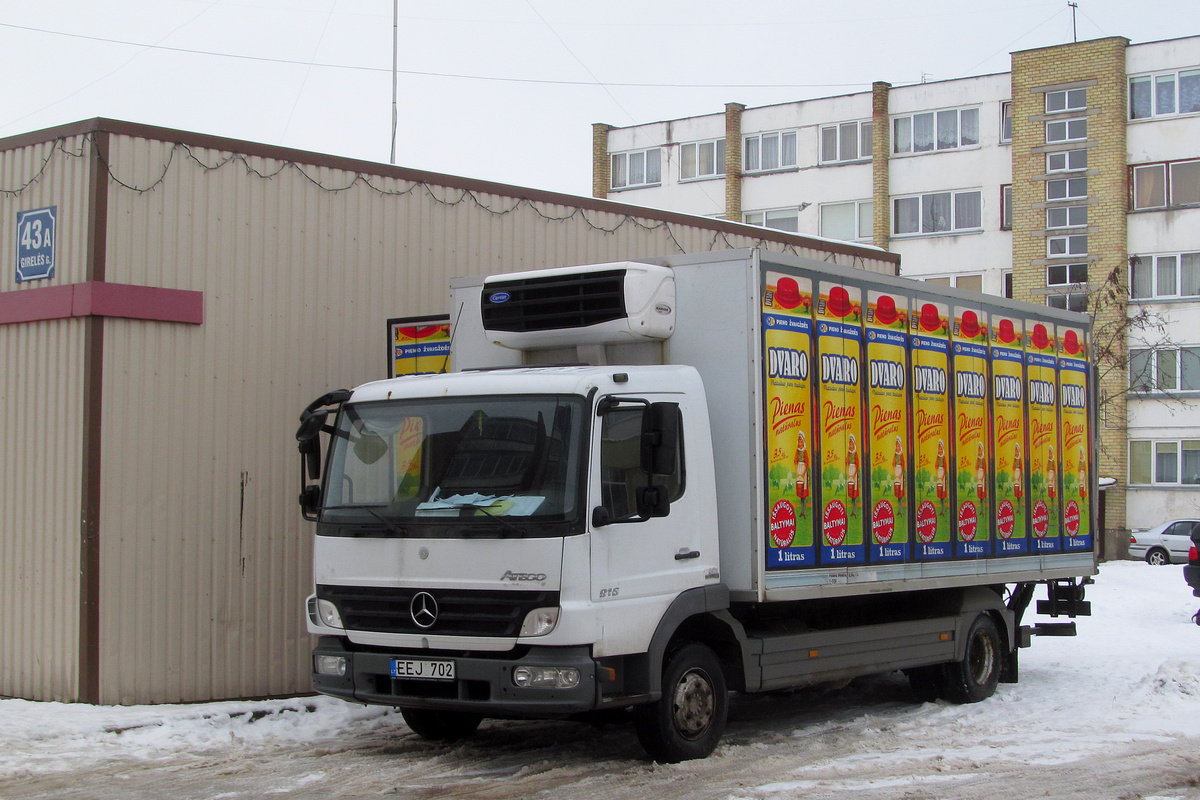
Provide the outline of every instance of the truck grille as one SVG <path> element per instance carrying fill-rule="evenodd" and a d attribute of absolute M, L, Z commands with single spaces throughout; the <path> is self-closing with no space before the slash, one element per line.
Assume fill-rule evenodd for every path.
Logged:
<path fill-rule="evenodd" d="M 423 590 L 410 588 L 362 587 L 317 585 L 317 598 L 332 601 L 338 608 L 343 622 L 348 630 L 393 633 L 424 634 L 513 638 L 517 636 L 525 616 L 534 608 L 553 607 L 559 604 L 559 592 L 510 591 L 424 590 L 436 603 L 436 617 L 429 627 L 418 626 L 412 615 L 413 597 Z"/>
<path fill-rule="evenodd" d="M 625 318 L 627 314 L 624 304 L 624 269 L 601 272 L 490 282 L 484 288 L 482 314 L 485 330 L 520 332 L 579 328 Z M 501 302 L 493 301 L 503 297 Z"/>

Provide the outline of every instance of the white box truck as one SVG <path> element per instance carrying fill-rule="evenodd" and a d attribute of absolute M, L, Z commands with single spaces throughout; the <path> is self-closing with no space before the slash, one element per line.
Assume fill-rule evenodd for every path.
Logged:
<path fill-rule="evenodd" d="M 298 434 L 303 463 L 301 506 L 315 524 L 314 591 L 306 603 L 316 690 L 352 701 L 398 707 L 413 731 L 436 740 L 468 736 L 483 718 L 575 718 L 626 709 L 648 754 L 665 762 L 706 757 L 723 734 L 729 691 L 752 693 L 904 669 L 918 698 L 975 703 L 1017 677 L 1017 652 L 1036 634 L 1071 635 L 1075 622 L 1021 624 L 1038 583 L 1049 589 L 1038 610 L 1071 617 L 1088 613 L 1082 587 L 1095 572 L 1095 411 L 1086 316 L 758 250 L 559 268 L 454 282 L 450 373 L 397 377 L 327 394 L 305 409 Z"/>

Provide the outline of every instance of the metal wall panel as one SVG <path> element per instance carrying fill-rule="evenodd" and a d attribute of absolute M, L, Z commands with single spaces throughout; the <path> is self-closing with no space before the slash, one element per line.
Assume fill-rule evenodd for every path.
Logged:
<path fill-rule="evenodd" d="M 102 264 L 106 281 L 203 292 L 203 325 L 103 318 L 99 623 L 100 702 L 144 703 L 286 695 L 311 688 L 302 601 L 311 588 L 311 533 L 295 504 L 299 464 L 294 435 L 298 411 L 319 394 L 386 375 L 386 319 L 447 312 L 450 277 L 756 245 L 891 272 L 894 264 L 853 249 L 836 255 L 680 217 L 554 197 L 428 176 L 404 179 L 384 166 L 377 171 L 290 161 L 251 144 L 243 156 L 181 133 L 178 142 L 125 131 L 110 133 L 106 234 Z M 60 664 L 36 669 L 70 683 L 79 625 L 78 528 L 82 436 L 84 322 L 0 326 L 4 359 L 54 376 L 48 384 L 26 385 L 6 369 L 0 390 L 10 409 L 53 395 L 30 433 L 11 414 L 1 452 L 17 456 L 19 445 L 56 453 L 54 464 L 37 465 L 48 486 L 0 513 L 6 558 L 0 578 L 52 560 L 42 591 L 53 595 L 54 620 L 36 626 L 36 637 L 56 637 L 39 654 L 61 651 Z M 71 205 L 70 219 L 85 219 L 85 177 L 79 187 L 48 186 L 34 205 Z M 55 281 L 85 280 L 85 226 L 70 236 L 71 264 Z M 6 680 L 24 642 L 8 615 L 0 624 Z M 34 605 L 5 579 L 5 608 L 34 613 Z M 48 531 L 59 544 L 52 559 L 34 551 L 34 539 Z M 4 692 L 32 697 L 31 678 Z M 41 519 L 53 521 L 45 529 L 16 535 Z M 87 161 L 59 151 L 55 164 Z"/>
<path fill-rule="evenodd" d="M 85 322 L 76 319 L 0 325 L 0 405 L 6 412 L 0 419 L 0 695 L 43 700 L 72 700 L 78 697 L 80 638 L 80 543 L 82 496 Z M 81 134 L 0 150 L 0 292 L 16 292 L 81 282 L 87 275 L 89 140 Z M 50 279 L 16 282 L 16 221 L 18 212 L 57 206 L 55 275 Z"/>

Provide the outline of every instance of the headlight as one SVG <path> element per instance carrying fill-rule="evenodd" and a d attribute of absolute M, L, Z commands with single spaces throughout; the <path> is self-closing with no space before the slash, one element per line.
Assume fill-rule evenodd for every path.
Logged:
<path fill-rule="evenodd" d="M 577 687 L 580 681 L 580 673 L 578 669 L 571 667 L 557 667 L 519 666 L 513 670 L 512 677 L 515 685 L 523 688 L 548 688 L 567 689 Z"/>
<path fill-rule="evenodd" d="M 328 627 L 339 628 L 345 628 L 336 605 L 329 600 L 319 599 L 316 604 L 316 611 L 318 619 L 318 623 Z"/>
<path fill-rule="evenodd" d="M 346 658 L 342 656 L 336 656 L 316 655 L 314 661 L 314 670 L 317 674 L 330 676 L 345 677 L 347 665 Z"/>
<path fill-rule="evenodd" d="M 519 635 L 523 637 L 528 636 L 543 636 L 552 632 L 556 627 L 560 611 L 559 607 L 548 607 L 531 610 L 525 617 Z"/>

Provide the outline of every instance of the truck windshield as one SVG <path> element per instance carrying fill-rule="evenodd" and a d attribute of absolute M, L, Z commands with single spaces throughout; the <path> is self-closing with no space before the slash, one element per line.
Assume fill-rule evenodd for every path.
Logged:
<path fill-rule="evenodd" d="M 582 397 L 527 395 L 522 396 L 419 399 L 348 404 L 343 407 L 333 436 L 321 523 L 373 528 L 371 535 L 453 535 L 452 529 L 463 535 L 548 535 L 547 524 L 557 523 L 575 529 L 581 518 L 585 405 Z"/>

